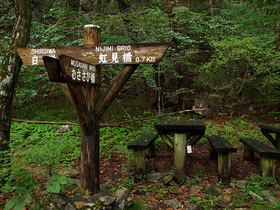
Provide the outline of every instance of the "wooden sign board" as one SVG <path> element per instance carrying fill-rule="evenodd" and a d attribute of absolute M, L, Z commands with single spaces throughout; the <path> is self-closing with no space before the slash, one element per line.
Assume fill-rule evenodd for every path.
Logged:
<path fill-rule="evenodd" d="M 59 60 L 55 58 L 46 56 L 44 56 L 42 57 L 46 68 L 51 82 L 67 83 L 66 82 L 66 80 L 64 78 L 61 66 Z"/>
<path fill-rule="evenodd" d="M 53 57 L 58 59 L 60 54 L 75 58 L 78 60 L 94 65 L 126 64 L 148 64 L 159 63 L 162 57 L 170 44 L 169 42 L 165 42 L 161 43 L 147 43 L 125 44 L 100 45 L 90 46 L 91 47 L 83 46 L 70 46 L 60 47 L 26 48 L 18 48 L 17 50 L 23 62 L 27 66 L 44 66 L 44 63 L 42 57 L 45 56 Z"/>
<path fill-rule="evenodd" d="M 96 66 L 79 60 L 75 58 L 73 58 L 69 56 L 63 55 L 59 55 L 59 60 L 61 64 L 63 74 L 66 81 L 69 82 L 69 81 L 77 83 L 82 83 L 100 85 L 101 83 L 101 72 L 100 68 L 96 68 Z"/>

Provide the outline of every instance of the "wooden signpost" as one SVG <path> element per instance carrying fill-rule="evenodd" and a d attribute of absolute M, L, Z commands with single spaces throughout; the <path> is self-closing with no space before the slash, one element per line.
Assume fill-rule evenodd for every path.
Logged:
<path fill-rule="evenodd" d="M 59 55 L 62 54 L 72 57 L 83 62 L 89 63 L 93 65 L 100 65 L 123 64 L 149 64 L 158 63 L 161 59 L 169 45 L 168 41 L 163 43 L 143 43 L 139 44 L 105 45 L 81 46 L 67 46 L 63 47 L 43 48 L 20 48 L 16 51 L 18 51 L 24 64 L 28 66 L 43 66 L 44 64 L 42 57 L 47 56 L 55 58 L 59 58 Z"/>
<path fill-rule="evenodd" d="M 49 75 L 50 81 L 59 83 L 62 90 L 70 99 L 76 111 L 81 129 L 81 172 L 80 176 L 81 184 L 81 193 L 84 195 L 92 195 L 99 192 L 99 123 L 100 119 L 111 103 L 139 65 L 140 64 L 149 64 L 158 63 L 161 59 L 168 47 L 169 43 L 122 44 L 120 45 L 100 45 L 101 31 L 98 26 L 90 25 L 84 26 L 84 46 L 76 46 L 36 48 L 20 48 L 17 50 L 24 64 L 28 66 L 41 66 L 45 65 Z M 102 81 L 102 77 L 100 65 L 107 65 L 110 64 L 126 64 L 102 96 L 99 95 L 99 89 Z"/>

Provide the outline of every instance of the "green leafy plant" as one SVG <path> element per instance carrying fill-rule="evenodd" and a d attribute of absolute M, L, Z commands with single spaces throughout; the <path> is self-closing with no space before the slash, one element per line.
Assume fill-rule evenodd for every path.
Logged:
<path fill-rule="evenodd" d="M 17 168 L 12 170 L 10 175 L 7 179 L 5 185 L 1 189 L 2 192 L 14 192 L 12 197 L 5 205 L 5 210 L 8 210 L 13 208 L 16 209 L 23 209 L 25 205 L 25 204 L 30 203 L 34 201 L 34 199 L 31 195 L 41 186 L 38 182 L 38 180 L 33 177 L 33 174 L 25 172 L 22 168 Z"/>
<path fill-rule="evenodd" d="M 49 193 L 55 193 L 64 192 L 65 190 L 66 189 L 62 186 L 66 184 L 71 184 L 75 182 L 70 178 L 65 176 L 57 175 L 56 175 L 54 176 L 49 178 L 49 181 L 47 185 L 46 186 L 46 191 Z"/>
<path fill-rule="evenodd" d="M 270 187 L 275 185 L 276 183 L 276 179 L 272 177 L 267 177 L 255 176 L 252 181 L 246 181 L 246 186 L 244 190 L 248 193 L 251 191 L 257 193 L 258 195 L 262 195 L 262 191 L 266 188 L 264 187 Z"/>
<path fill-rule="evenodd" d="M 190 202 L 197 203 L 200 199 L 197 195 L 193 195 L 189 197 Z"/>
<path fill-rule="evenodd" d="M 268 177 L 256 176 L 255 175 L 254 180 L 260 184 L 262 186 L 268 187 L 275 186 L 276 182 L 276 179 L 273 177 Z"/>
<path fill-rule="evenodd" d="M 188 188 L 195 184 L 202 182 L 201 181 L 201 179 L 197 177 L 192 177 L 194 178 L 188 179 L 186 181 L 186 185 Z"/>
<path fill-rule="evenodd" d="M 123 186 L 129 188 L 127 189 L 132 189 L 133 188 L 135 183 L 134 184 L 134 180 L 133 176 L 127 176 L 122 182 L 122 184 Z"/>
<path fill-rule="evenodd" d="M 15 133 L 11 135 L 12 149 L 17 151 L 14 154 L 14 158 L 18 159 L 22 158 L 26 163 L 33 164 L 39 164 L 39 166 L 46 169 L 48 174 L 52 175 L 54 169 L 56 169 L 62 166 L 68 167 L 71 160 L 75 158 L 79 157 L 80 153 L 79 144 L 79 129 L 74 128 L 69 132 L 64 134 L 56 133 L 58 126 L 42 125 L 38 125 L 18 124 L 14 131 Z"/>
<path fill-rule="evenodd" d="M 207 194 L 206 194 L 203 200 L 199 203 L 199 207 L 206 208 L 212 208 L 217 206 L 217 204 L 221 205 L 221 201 L 219 199 Z"/>
<path fill-rule="evenodd" d="M 140 199 L 136 199 L 138 200 L 135 200 L 131 206 L 126 209 L 131 210 L 144 210 L 149 208 L 144 204 L 143 203 Z"/>
<path fill-rule="evenodd" d="M 205 172 L 204 169 L 203 169 L 199 166 L 194 166 L 194 172 L 198 177 L 202 177 L 205 176 Z"/>
<path fill-rule="evenodd" d="M 12 209 L 16 210 L 20 210 L 24 209 L 25 205 L 34 201 L 35 200 L 31 197 L 30 192 L 29 192 L 24 188 L 18 188 L 17 191 L 19 194 L 12 197 L 5 205 L 5 206 L 4 210 L 8 210 Z"/>
<path fill-rule="evenodd" d="M 246 202 L 248 199 L 248 194 L 244 193 L 234 193 L 230 196 L 231 200 L 229 206 L 230 207 L 241 207 L 246 206 Z"/>

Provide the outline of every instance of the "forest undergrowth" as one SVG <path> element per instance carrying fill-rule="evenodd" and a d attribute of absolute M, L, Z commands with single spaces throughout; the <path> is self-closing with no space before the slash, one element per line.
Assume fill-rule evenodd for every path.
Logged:
<path fill-rule="evenodd" d="M 258 125 L 265 123 L 277 123 L 277 116 L 265 118 L 253 113 L 241 113 L 240 117 L 225 113 L 218 113 L 210 117 L 203 117 L 195 113 L 185 113 L 166 117 L 165 119 L 188 120 L 198 119 L 203 121 L 206 125 L 206 135 L 219 134 L 228 139 L 232 144 L 238 148 L 238 152 L 232 155 L 233 175 L 233 181 L 226 185 L 218 181 L 217 174 L 217 162 L 209 160 L 209 150 L 207 141 L 204 136 L 193 149 L 193 154 L 188 157 L 188 179 L 180 184 L 173 182 L 166 186 L 160 186 L 159 183 L 138 184 L 133 182 L 133 153 L 126 148 L 128 144 L 144 133 L 156 132 L 154 125 L 161 120 L 156 110 L 151 109 L 144 100 L 139 100 L 139 96 L 119 99 L 113 103 L 104 116 L 101 123 L 108 124 L 113 124 L 119 121 L 133 120 L 154 116 L 154 119 L 137 121 L 117 127 L 104 127 L 100 129 L 101 185 L 110 179 L 116 181 L 119 186 L 127 187 L 134 192 L 138 189 L 144 189 L 145 195 L 134 195 L 136 205 L 153 209 L 158 206 L 164 210 L 167 206 L 162 203 L 164 199 L 178 198 L 183 203 L 188 201 L 201 207 L 215 207 L 222 206 L 226 208 L 231 208 L 230 201 L 234 200 L 242 203 L 243 207 L 255 206 L 277 208 L 280 202 L 272 205 L 266 200 L 259 202 L 254 201 L 250 196 L 249 191 L 259 192 L 268 189 L 276 198 L 280 198 L 279 174 L 279 162 L 276 159 L 276 177 L 272 179 L 257 178 L 253 180 L 247 178 L 249 174 L 256 174 L 259 169 L 258 159 L 249 165 L 242 158 L 243 148 L 238 138 L 242 137 L 255 138 L 269 144 L 268 140 L 263 136 Z M 61 192 L 72 194 L 64 187 L 75 179 L 79 178 L 80 144 L 80 127 L 75 125 L 70 125 L 68 131 L 63 133 L 57 132 L 61 125 L 57 124 L 39 124 L 20 122 L 12 122 L 11 133 L 11 156 L 12 160 L 11 173 L 5 185 L 0 188 L 2 192 L 0 199 L 3 206 L 8 204 L 28 207 L 35 202 L 43 203 L 47 201 L 50 194 Z M 13 119 L 62 122 L 76 122 L 75 111 L 63 97 L 55 97 L 47 99 L 43 98 L 24 104 L 14 103 Z M 155 165 L 161 164 L 166 165 L 161 173 L 173 174 L 172 163 L 172 152 L 160 137 L 156 141 L 156 158 L 148 163 L 150 167 L 149 172 L 153 172 Z M 211 184 L 220 189 L 233 189 L 228 195 L 228 203 L 224 199 L 202 193 L 192 194 L 189 189 L 194 185 L 204 188 L 207 184 Z M 248 189 L 240 190 L 235 187 L 235 182 L 240 179 L 247 179 L 249 184 Z M 128 166 L 132 169 L 126 174 L 121 173 L 121 167 Z"/>

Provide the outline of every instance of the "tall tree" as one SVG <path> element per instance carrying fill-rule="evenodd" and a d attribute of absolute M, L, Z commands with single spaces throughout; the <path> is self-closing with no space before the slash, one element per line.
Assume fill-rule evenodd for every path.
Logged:
<path fill-rule="evenodd" d="M 3 61 L 0 67 L 0 154 L 1 158 L 0 163 L 0 168 L 5 167 L 5 164 L 9 163 L 9 156 L 8 156 L 10 149 L 10 137 L 11 117 L 13 97 L 15 87 L 18 77 L 22 62 L 16 50 L 19 47 L 24 47 L 26 46 L 30 36 L 30 32 L 32 15 L 31 4 L 32 0 L 13 0 L 13 4 L 15 8 L 16 17 L 14 23 L 11 35 L 11 38 L 4 56 Z"/>

